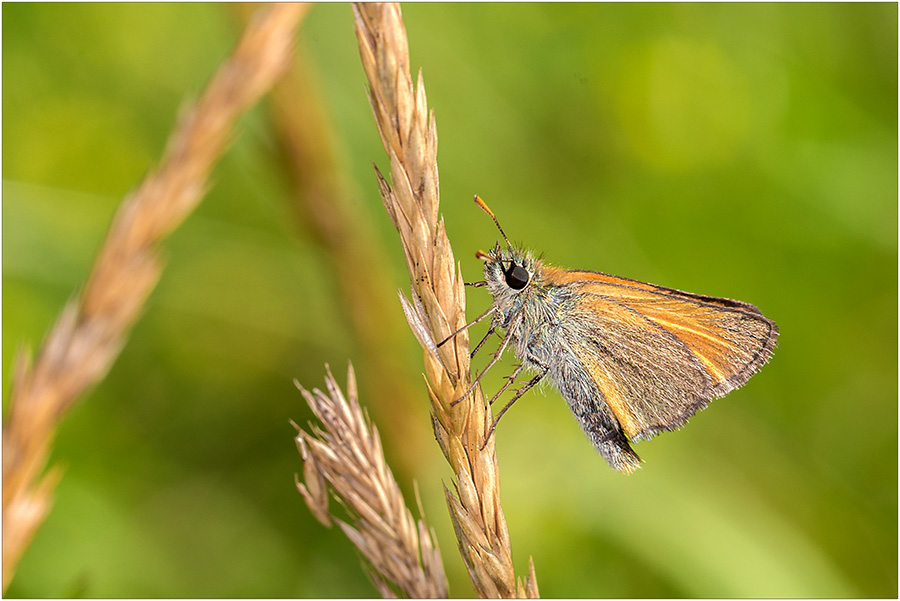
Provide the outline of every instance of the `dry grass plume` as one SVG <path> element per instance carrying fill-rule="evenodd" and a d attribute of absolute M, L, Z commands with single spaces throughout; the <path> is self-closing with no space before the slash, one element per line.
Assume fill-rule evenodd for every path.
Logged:
<path fill-rule="evenodd" d="M 120 206 L 82 292 L 67 304 L 32 362 L 26 352 L 19 355 L 11 387 L 10 408 L 3 430 L 3 589 L 9 584 L 21 555 L 50 509 L 52 491 L 60 473 L 58 468 L 43 474 L 56 427 L 64 414 L 81 395 L 104 377 L 116 358 L 163 268 L 156 247 L 196 207 L 206 191 L 209 172 L 228 144 L 235 120 L 265 93 L 289 63 L 296 27 L 307 6 L 283 4 L 260 9 L 231 56 L 219 69 L 197 102 L 185 110 L 169 140 L 162 163 Z"/>
<path fill-rule="evenodd" d="M 383 597 L 392 598 L 399 592 L 410 598 L 446 598 L 449 592 L 438 548 L 433 544 L 434 534 L 426 526 L 424 520 L 415 521 L 405 504 L 402 494 L 384 458 L 379 434 L 359 405 L 355 376 L 351 365 L 348 369 L 346 398 L 329 370 L 325 379 L 327 394 L 317 389 L 310 392 L 295 382 L 323 427 L 311 427 L 312 435 L 298 428 L 297 444 L 304 461 L 304 482 L 296 485 L 314 514 L 326 527 L 335 521 L 368 561 L 372 578 Z M 332 517 L 329 512 L 329 486 L 340 501 L 353 524 Z"/>

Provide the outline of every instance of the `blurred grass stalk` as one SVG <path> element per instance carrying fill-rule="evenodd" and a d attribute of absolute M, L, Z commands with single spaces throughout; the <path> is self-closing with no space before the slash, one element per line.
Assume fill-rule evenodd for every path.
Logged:
<path fill-rule="evenodd" d="M 362 63 L 370 86 L 369 96 L 379 133 L 391 166 L 392 189 L 376 169 L 383 203 L 400 237 L 411 281 L 411 301 L 401 295 L 407 319 L 423 348 L 436 437 L 456 477 L 455 494 L 444 489 L 460 550 L 476 592 L 483 597 L 537 597 L 538 589 L 532 562 L 525 580 L 515 578 L 509 536 L 499 496 L 499 471 L 493 439 L 487 439 L 493 418 L 479 387 L 461 403 L 451 405 L 471 386 L 469 338 L 465 331 L 438 350 L 434 341 L 445 338 L 465 325 L 465 293 L 462 275 L 454 259 L 439 211 L 436 122 L 433 113 L 429 113 L 421 71 L 414 88 L 409 69 L 408 43 L 399 4 L 353 4 L 354 16 Z"/>
<path fill-rule="evenodd" d="M 416 409 L 421 396 L 414 383 L 414 373 L 403 359 L 407 343 L 405 326 L 397 312 L 391 288 L 387 254 L 377 240 L 371 223 L 357 207 L 362 201 L 348 181 L 347 173 L 339 161 L 339 151 L 331 115 L 321 94 L 321 86 L 301 46 L 295 54 L 291 68 L 275 85 L 267 98 L 273 133 L 277 138 L 282 166 L 291 184 L 291 206 L 298 225 L 323 251 L 340 292 L 339 297 L 359 345 L 363 374 L 377 374 L 377 377 L 363 378 L 363 389 L 369 396 L 376 419 L 390 440 L 404 440 L 404 453 L 397 459 L 403 463 L 400 471 L 412 472 L 418 465 L 421 451 L 431 438 L 416 427 L 421 417 Z M 247 21 L 256 7 L 252 4 L 236 4 L 236 9 L 242 20 Z"/>
<path fill-rule="evenodd" d="M 64 414 L 86 390 L 100 382 L 112 365 L 163 269 L 156 246 L 196 208 L 207 188 L 208 173 L 229 144 L 233 123 L 265 93 L 288 66 L 293 49 L 294 32 L 309 6 L 300 4 L 278 4 L 259 9 L 230 58 L 222 64 L 196 104 L 183 112 L 169 140 L 161 165 L 120 205 L 82 294 L 67 303 L 32 363 L 27 352 L 19 353 L 12 382 L 9 414 L 3 429 L 3 591 L 11 581 L 20 558 L 49 511 L 53 489 L 62 471 L 57 467 L 42 475 L 48 458 L 56 426 Z"/>

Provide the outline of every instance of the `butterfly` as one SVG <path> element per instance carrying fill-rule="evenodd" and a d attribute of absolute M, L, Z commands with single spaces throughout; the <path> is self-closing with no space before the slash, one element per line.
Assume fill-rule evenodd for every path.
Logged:
<path fill-rule="evenodd" d="M 496 400 L 524 370 L 534 373 L 495 417 L 489 437 L 500 419 L 518 398 L 542 380 L 549 379 L 558 389 L 598 452 L 617 470 L 631 473 L 642 461 L 629 444 L 652 437 L 660 432 L 677 429 L 712 400 L 740 387 L 770 359 L 779 334 L 776 324 L 751 304 L 735 300 L 694 294 L 595 271 L 564 269 L 548 265 L 528 251 L 512 246 L 493 213 L 477 195 L 474 200 L 493 220 L 507 244 L 475 255 L 484 261 L 484 281 L 474 285 L 486 287 L 493 298 L 492 308 L 462 329 L 490 316 L 491 327 L 472 355 L 496 332 L 504 334 L 497 353 L 474 381 L 472 389 L 509 347 L 521 363 L 490 402 Z"/>

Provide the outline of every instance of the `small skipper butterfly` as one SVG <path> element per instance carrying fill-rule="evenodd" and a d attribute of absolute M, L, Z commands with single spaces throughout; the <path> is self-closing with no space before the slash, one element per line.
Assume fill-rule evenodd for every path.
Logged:
<path fill-rule="evenodd" d="M 735 300 L 694 294 L 599 272 L 563 269 L 545 264 L 529 252 L 512 246 L 491 210 L 477 195 L 474 200 L 493 220 L 507 245 L 503 249 L 498 242 L 492 251 L 475 254 L 484 261 L 484 281 L 472 285 L 487 287 L 493 298 L 493 306 L 463 329 L 491 315 L 491 327 L 472 355 L 496 332 L 504 333 L 500 347 L 483 371 L 475 378 L 472 389 L 509 346 L 521 363 L 490 402 L 494 402 L 526 368 L 537 374 L 518 389 L 495 418 L 489 437 L 503 414 L 529 389 L 546 377 L 555 384 L 599 453 L 616 469 L 627 473 L 640 466 L 641 460 L 629 444 L 681 426 L 711 400 L 743 385 L 771 357 L 779 333 L 776 324 L 751 304 Z"/>

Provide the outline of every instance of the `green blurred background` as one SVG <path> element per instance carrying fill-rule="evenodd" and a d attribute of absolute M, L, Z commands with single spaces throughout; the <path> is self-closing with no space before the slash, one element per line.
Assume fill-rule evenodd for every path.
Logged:
<path fill-rule="evenodd" d="M 477 192 L 492 206 L 508 234 L 561 266 L 598 270 L 700 293 L 752 301 L 778 323 L 782 334 L 773 359 L 748 385 L 697 415 L 685 429 L 636 446 L 645 467 L 631 477 L 614 473 L 595 453 L 555 390 L 529 394 L 505 417 L 497 435 L 505 507 L 518 574 L 533 556 L 541 594 L 554 597 L 896 597 L 897 591 L 897 162 L 897 4 L 573 5 L 404 5 L 413 69 L 422 68 L 439 129 L 442 212 L 466 280 L 480 278 L 474 251 L 494 244 L 497 231 L 470 200 Z M 420 350 L 402 320 L 396 289 L 409 289 L 398 242 L 378 198 L 371 162 L 387 167 L 367 101 L 348 4 L 315 5 L 298 38 L 327 109 L 354 218 L 369 231 L 388 268 L 377 276 L 383 323 L 397 333 L 389 349 L 416 395 L 411 402 L 370 395 L 382 374 L 347 318 L 329 256 L 296 218 L 266 104 L 246 116 L 203 204 L 163 246 L 168 266 L 111 374 L 64 419 L 51 461 L 65 467 L 53 511 L 22 558 L 9 597 L 347 597 L 375 595 L 348 540 L 314 521 L 293 484 L 301 465 L 288 419 L 305 424 L 311 415 L 291 381 L 320 387 L 326 361 L 343 385 L 347 360 L 354 361 L 364 398 L 410 504 L 417 481 L 429 523 L 436 529 L 454 597 L 472 594 L 450 527 L 440 485 L 452 477 L 430 432 Z M 3 383 L 6 412 L 13 354 L 24 345 L 37 347 L 63 305 L 82 285 L 117 204 L 158 161 L 180 106 L 199 91 L 232 47 L 242 28 L 235 7 L 210 4 L 3 4 Z M 470 290 L 470 316 L 488 307 L 486 292 Z M 495 390 L 512 363 L 509 357 L 485 382 Z"/>

